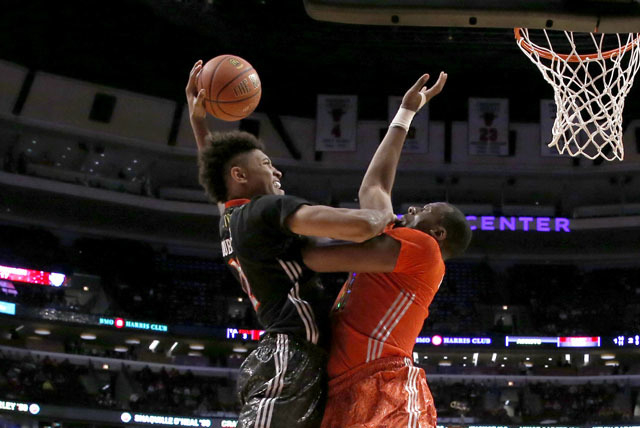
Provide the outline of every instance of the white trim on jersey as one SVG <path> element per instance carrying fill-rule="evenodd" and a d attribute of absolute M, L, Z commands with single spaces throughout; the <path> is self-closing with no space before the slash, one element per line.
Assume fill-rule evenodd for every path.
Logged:
<path fill-rule="evenodd" d="M 275 402 L 282 392 L 284 385 L 284 380 L 288 365 L 288 338 L 286 334 L 277 334 L 276 345 L 276 349 L 273 356 L 273 360 L 275 365 L 275 375 L 268 383 L 267 389 L 265 394 L 265 398 L 260 398 L 254 428 L 270 428 Z"/>
<path fill-rule="evenodd" d="M 417 381 L 419 377 L 420 369 L 414 366 L 409 358 L 404 359 L 405 364 L 409 369 L 407 377 L 407 381 L 405 384 L 405 390 L 408 396 L 407 401 L 407 406 L 406 410 L 409 415 L 407 428 L 419 428 L 419 417 L 421 412 L 418 408 L 418 394 Z"/>
<path fill-rule="evenodd" d="M 293 284 L 293 285 L 288 294 L 288 300 L 292 302 L 305 326 L 306 334 L 306 339 L 313 344 L 317 344 L 319 339 L 319 332 L 313 311 L 309 303 L 300 297 L 299 283 L 298 280 L 303 271 L 296 261 L 284 261 L 280 259 L 277 259 L 283 269 Z"/>
<path fill-rule="evenodd" d="M 374 358 L 380 358 L 382 354 L 383 345 L 387 340 L 391 333 L 395 328 L 399 322 L 403 317 L 415 299 L 415 294 L 412 293 L 410 296 L 410 299 L 403 308 L 398 316 L 396 317 L 394 322 L 387 329 L 385 334 L 382 338 L 377 344 L 378 351 Z"/>
<path fill-rule="evenodd" d="M 366 362 L 369 362 L 380 357 L 382 353 L 384 343 L 385 343 L 392 331 L 404 315 L 415 299 L 415 294 L 409 294 L 406 290 L 401 290 L 392 305 L 387 311 L 369 337 Z"/>

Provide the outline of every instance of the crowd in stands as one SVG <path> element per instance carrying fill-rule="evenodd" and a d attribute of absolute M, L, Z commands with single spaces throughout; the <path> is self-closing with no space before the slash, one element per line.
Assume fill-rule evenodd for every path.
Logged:
<path fill-rule="evenodd" d="M 625 423 L 640 420 L 640 404 L 638 400 L 639 389 L 623 383 L 610 383 L 567 385 L 561 385 L 548 382 L 533 382 L 522 385 L 503 386 L 493 381 L 460 383 L 428 382 L 437 407 L 439 418 L 458 417 L 474 418 L 485 424 L 572 424 Z"/>
<path fill-rule="evenodd" d="M 217 411 L 233 412 L 237 410 L 237 402 L 234 391 L 235 380 L 225 377 L 196 377 L 189 371 L 181 373 L 174 369 L 154 372 L 147 367 L 135 372 L 126 366 L 105 368 L 101 367 L 73 365 L 67 360 L 59 362 L 48 358 L 27 358 L 15 359 L 0 352 L 0 395 L 6 399 L 17 401 L 34 401 L 40 403 L 84 407 L 106 408 L 110 409 L 203 415 Z"/>
<path fill-rule="evenodd" d="M 202 415 L 218 411 L 232 412 L 239 410 L 238 401 L 235 396 L 235 380 L 227 378 L 210 377 L 206 378 L 194 376 L 191 372 L 181 374 L 174 370 L 170 371 L 163 370 L 159 373 L 155 373 L 146 368 L 134 373 L 129 373 L 133 391 L 129 397 L 129 406 L 133 411 L 165 409 L 175 413 L 183 412 Z"/>
<path fill-rule="evenodd" d="M 69 361 L 54 361 L 48 358 L 15 358 L 0 353 L 0 394 L 7 399 L 18 401 L 35 401 L 39 403 L 137 411 L 148 411 L 187 415 L 207 415 L 216 412 L 237 412 L 238 406 L 233 377 L 197 376 L 190 371 L 180 372 L 174 369 L 153 371 L 148 367 L 134 370 L 126 365 L 111 368 L 72 365 Z M 606 382 L 566 385 L 545 381 L 535 381 L 524 384 L 509 385 L 503 380 L 453 382 L 440 380 L 430 380 L 429 385 L 435 401 L 440 419 L 465 417 L 469 421 L 480 421 L 484 424 L 539 424 L 543 422 L 555 424 L 621 423 L 640 420 L 639 388 L 624 382 Z"/>
<path fill-rule="evenodd" d="M 640 285 L 637 280 L 640 275 L 640 268 L 606 268 L 586 270 L 570 264 L 566 265 L 516 265 L 508 269 L 504 279 L 508 297 L 508 303 L 525 306 L 530 319 L 527 325 L 515 328 L 513 332 L 519 333 L 525 331 L 531 334 L 566 336 L 582 335 L 637 334 L 640 328 Z M 601 317 L 603 308 L 615 316 Z"/>
<path fill-rule="evenodd" d="M 138 360 L 138 350 L 136 346 L 127 346 L 127 351 L 117 351 L 113 348 L 108 348 L 96 346 L 88 343 L 82 340 L 65 340 L 64 345 L 64 353 L 69 354 L 118 359 L 130 360 L 134 361 Z"/>
<path fill-rule="evenodd" d="M 2 171 L 15 174 L 28 175 L 95 188 L 127 193 L 149 197 L 155 197 L 154 191 L 151 184 L 151 176 L 146 169 L 136 172 L 131 172 L 131 168 L 127 168 L 123 165 L 114 162 L 106 167 L 100 168 L 94 164 L 93 156 L 104 154 L 104 149 L 101 144 L 89 145 L 83 142 L 73 142 L 69 141 L 69 151 L 62 156 L 53 149 L 45 144 L 44 147 L 34 146 L 25 149 L 20 146 L 12 145 L 6 147 L 3 154 L 1 147 L 0 152 Z M 19 135 L 13 138 L 20 139 Z"/>
<path fill-rule="evenodd" d="M 27 400 L 46 403 L 57 404 L 68 403 L 72 400 L 80 406 L 86 406 L 91 404 L 91 397 L 86 394 L 77 393 L 85 390 L 80 378 L 90 371 L 85 367 L 73 365 L 67 361 L 59 363 L 46 358 L 41 361 L 33 358 L 25 359 L 14 359 L 0 352 L 0 394 L 8 400 Z"/>
<path fill-rule="evenodd" d="M 637 334 L 640 329 L 640 288 L 636 280 L 640 275 L 640 268 L 631 267 L 587 269 L 570 264 L 521 264 L 498 270 L 483 262 L 454 262 L 448 263 L 445 279 L 430 308 L 430 316 L 425 323 L 422 333 L 454 334 L 477 333 L 532 334 L 553 336 Z M 0 248 L 0 264 L 66 273 L 80 272 L 96 275 L 109 303 L 99 311 L 103 315 L 128 317 L 162 323 L 247 328 L 260 328 L 246 297 L 221 259 L 176 255 L 140 242 L 113 239 L 79 238 L 70 245 L 62 245 L 54 235 L 44 230 L 0 226 L 3 242 Z M 0 287 L 0 298 L 32 306 L 95 313 L 95 299 L 81 303 L 65 297 L 65 290 L 16 284 L 12 286 L 17 292 L 8 292 L 5 286 Z M 323 280 L 327 288 L 336 294 L 345 279 L 345 274 L 324 274 Z M 619 315 L 610 317 L 598 317 L 603 306 Z M 507 316 L 497 315 L 503 306 L 508 306 L 512 312 Z"/>

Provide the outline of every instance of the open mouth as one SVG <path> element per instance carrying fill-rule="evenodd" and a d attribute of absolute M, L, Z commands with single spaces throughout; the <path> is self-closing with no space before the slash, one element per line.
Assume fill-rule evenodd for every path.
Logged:
<path fill-rule="evenodd" d="M 273 186 L 277 189 L 281 189 L 281 183 L 278 181 L 274 181 Z"/>

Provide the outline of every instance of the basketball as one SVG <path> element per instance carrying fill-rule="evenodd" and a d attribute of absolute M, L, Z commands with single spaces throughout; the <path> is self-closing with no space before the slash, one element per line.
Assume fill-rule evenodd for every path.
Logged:
<path fill-rule="evenodd" d="M 205 108 L 208 113 L 219 119 L 227 121 L 238 121 L 248 116 L 256 109 L 261 97 L 261 83 L 257 72 L 249 62 L 237 56 L 231 55 L 220 55 L 210 60 L 204 65 L 197 81 L 198 90 L 205 88 Z"/>

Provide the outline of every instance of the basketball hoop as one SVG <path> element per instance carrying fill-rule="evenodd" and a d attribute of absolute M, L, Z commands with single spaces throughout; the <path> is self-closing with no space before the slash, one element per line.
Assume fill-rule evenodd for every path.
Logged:
<path fill-rule="evenodd" d="M 616 34 L 563 32 L 565 37 L 560 40 L 557 36 L 562 32 L 542 30 L 535 35 L 525 28 L 514 28 L 517 45 L 541 71 L 544 78 L 553 87 L 557 112 L 552 131 L 552 140 L 547 146 L 555 146 L 560 154 L 566 153 L 573 157 L 582 155 L 590 159 L 603 158 L 610 161 L 616 159 L 622 161 L 624 156 L 622 128 L 622 116 L 625 98 L 632 86 L 634 77 L 640 66 L 640 33 Z M 593 51 L 587 54 L 578 52 L 586 49 Z M 557 53 L 555 49 L 562 50 L 566 49 L 567 53 Z M 537 35 L 536 44 L 531 40 Z"/>

